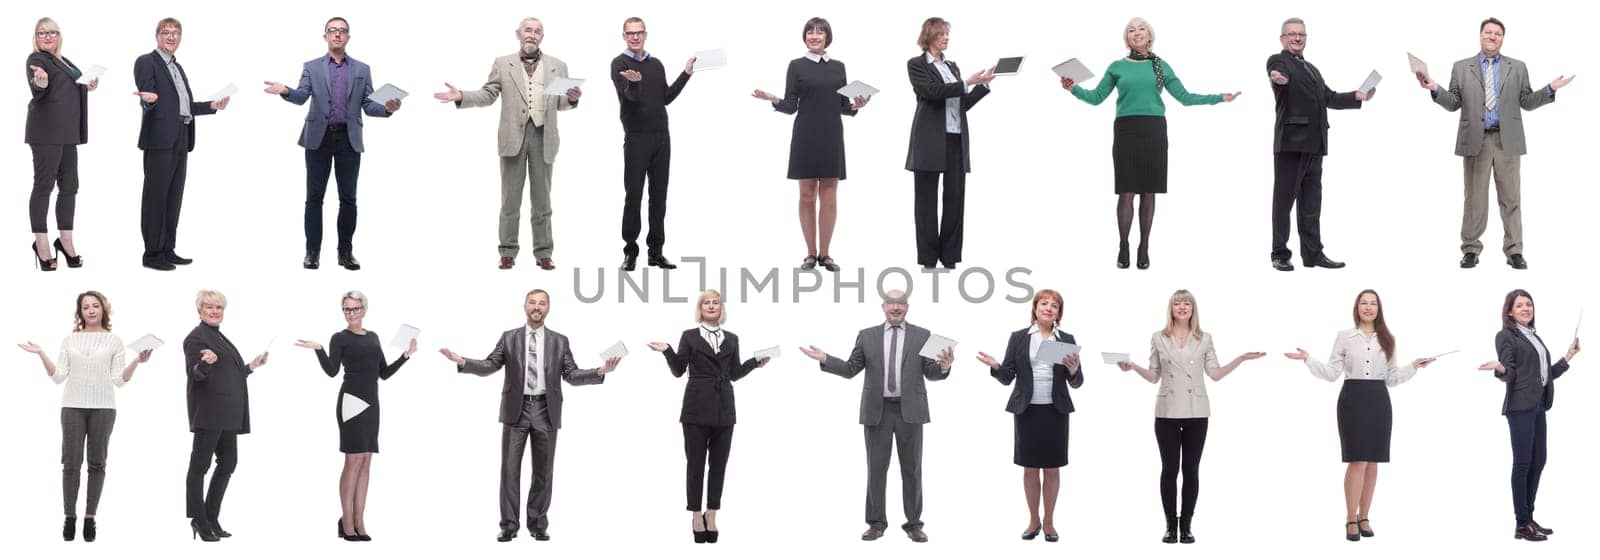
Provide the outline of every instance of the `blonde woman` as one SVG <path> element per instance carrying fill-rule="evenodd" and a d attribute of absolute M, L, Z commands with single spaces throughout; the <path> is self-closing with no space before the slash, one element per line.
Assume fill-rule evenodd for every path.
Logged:
<path fill-rule="evenodd" d="M 223 499 L 238 461 L 238 436 L 250 433 L 248 377 L 267 363 L 268 356 L 265 351 L 247 363 L 236 346 L 220 330 L 228 303 L 222 292 L 203 290 L 196 294 L 195 306 L 200 322 L 182 343 L 187 377 L 187 405 L 192 444 L 186 479 L 186 515 L 189 519 L 193 537 L 212 543 L 233 536 L 218 524 Z M 216 465 L 208 485 L 204 481 L 214 459 Z"/>
<path fill-rule="evenodd" d="M 52 362 L 41 347 L 31 341 L 18 346 L 38 356 L 49 378 L 57 384 L 65 384 L 61 408 L 64 515 L 63 540 L 74 540 L 76 529 L 76 505 L 80 484 L 80 469 L 87 453 L 89 477 L 82 537 L 88 543 L 96 540 L 96 511 L 103 487 L 109 440 L 116 417 L 114 388 L 120 388 L 131 379 L 138 365 L 149 360 L 151 349 L 140 352 L 133 362 L 127 364 L 122 340 L 111 332 L 111 309 L 105 295 L 95 291 L 88 291 L 78 295 L 73 332 L 61 342 L 59 362 Z"/>
<path fill-rule="evenodd" d="M 1123 371 L 1134 371 L 1151 383 L 1160 383 L 1155 408 L 1155 433 L 1162 464 L 1159 488 L 1166 521 L 1166 530 L 1162 539 L 1164 543 L 1193 543 L 1192 520 L 1199 490 L 1198 467 L 1203 452 L 1208 428 L 1209 402 L 1204 380 L 1220 381 L 1245 361 L 1264 357 L 1263 352 L 1251 352 L 1239 355 L 1225 366 L 1219 365 L 1211 336 L 1201 329 L 1196 299 L 1188 290 L 1178 290 L 1168 299 L 1166 327 L 1152 335 L 1149 367 L 1143 367 L 1129 361 L 1118 362 Z M 1178 508 L 1178 476 L 1181 470 L 1183 477 L 1181 512 Z"/>
<path fill-rule="evenodd" d="M 698 297 L 695 316 L 697 326 L 683 332 L 676 351 L 665 343 L 651 342 L 650 349 L 663 353 L 672 374 L 677 378 L 689 373 L 679 420 L 682 424 L 687 462 L 687 497 L 695 543 L 717 543 L 719 535 L 715 522 L 719 510 L 725 472 L 735 421 L 735 406 L 733 382 L 741 379 L 757 368 L 765 366 L 768 360 L 752 358 L 740 362 L 738 336 L 722 328 L 726 318 L 721 295 L 717 290 L 707 290 Z M 701 511 L 702 485 L 706 480 L 709 454 L 709 483 L 704 494 L 706 510 Z"/>
<path fill-rule="evenodd" d="M 51 18 L 40 18 L 34 27 L 33 52 L 27 57 L 28 83 L 32 95 L 26 118 L 25 141 L 31 148 L 35 181 L 29 199 L 29 217 L 34 239 L 31 247 L 40 271 L 54 271 L 57 266 L 56 255 L 64 253 L 68 267 L 77 268 L 83 264 L 73 245 L 75 199 L 79 184 L 77 146 L 87 142 L 87 93 L 97 88 L 98 78 L 81 85 L 78 80 L 84 73 L 62 54 L 63 37 L 59 26 Z M 55 206 L 59 237 L 53 244 L 48 241 L 47 217 L 52 189 L 59 189 Z"/>

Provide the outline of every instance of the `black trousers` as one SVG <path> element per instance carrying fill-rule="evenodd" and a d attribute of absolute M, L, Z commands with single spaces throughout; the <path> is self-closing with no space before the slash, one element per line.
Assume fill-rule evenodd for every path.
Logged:
<path fill-rule="evenodd" d="M 1274 183 L 1272 207 L 1272 259 L 1289 260 L 1293 254 L 1287 247 L 1291 209 L 1295 210 L 1302 260 L 1314 260 L 1323 255 L 1323 246 L 1320 236 L 1320 216 L 1322 193 L 1322 164 L 1323 156 L 1309 153 L 1286 152 L 1274 154 Z"/>
<path fill-rule="evenodd" d="M 640 206 L 648 180 L 649 210 L 649 229 L 646 239 L 648 254 L 654 256 L 661 255 L 665 239 L 664 220 L 666 210 L 671 150 L 670 136 L 667 131 L 655 132 L 630 132 L 625 135 L 624 148 L 624 170 L 625 202 L 622 225 L 622 238 L 625 243 L 624 252 L 629 255 L 638 255 L 637 239 L 641 229 Z"/>
<path fill-rule="evenodd" d="M 188 126 L 180 125 L 177 129 L 177 138 L 174 149 L 162 150 L 146 150 L 143 155 L 144 180 L 141 201 L 141 232 L 144 243 L 144 262 L 159 261 L 173 252 L 185 185 L 189 138 Z"/>
<path fill-rule="evenodd" d="M 203 519 L 215 525 L 219 517 L 222 502 L 231 477 L 238 463 L 237 431 L 200 430 L 193 433 L 193 440 L 186 482 L 186 517 Z M 214 455 L 216 466 L 208 489 L 202 493 L 205 477 Z"/>
<path fill-rule="evenodd" d="M 682 424 L 687 462 L 687 510 L 693 512 L 701 511 L 702 486 L 706 484 L 705 499 L 706 509 L 721 510 L 721 497 L 723 489 L 726 465 L 729 457 L 734 426 L 713 426 L 685 423 Z M 709 482 L 706 486 L 708 459 L 709 457 Z"/>
<path fill-rule="evenodd" d="M 61 420 L 63 436 L 62 451 L 64 512 L 67 517 L 75 517 L 76 504 L 80 486 L 81 472 L 87 448 L 88 472 L 88 488 L 85 515 L 95 515 L 103 487 L 110 435 L 114 426 L 116 414 L 116 409 L 90 409 L 62 407 Z"/>
<path fill-rule="evenodd" d="M 1155 418 L 1155 433 L 1161 459 L 1160 490 L 1164 513 L 1169 520 L 1178 517 L 1188 518 L 1193 516 L 1199 489 L 1198 468 L 1203 451 L 1208 427 L 1208 418 L 1185 418 L 1181 419 Z M 1183 477 L 1181 514 L 1178 508 L 1178 476 L 1181 470 Z"/>
<path fill-rule="evenodd" d="M 960 262 L 963 237 L 965 185 L 965 167 L 962 138 L 961 134 L 946 134 L 945 171 L 914 171 L 914 209 L 918 264 L 930 268 L 941 262 L 949 266 Z M 941 219 L 938 207 L 941 199 L 938 184 L 941 173 L 944 187 L 942 198 L 944 211 Z"/>
<path fill-rule="evenodd" d="M 307 174 L 304 225 L 307 252 L 319 252 L 321 248 L 323 225 L 322 207 L 329 179 L 332 174 L 336 181 L 339 204 L 337 219 L 338 244 L 337 249 L 340 253 L 350 253 L 357 219 L 357 184 L 362 156 L 350 144 L 347 131 L 327 131 L 317 150 L 307 150 L 305 154 Z"/>
<path fill-rule="evenodd" d="M 79 186 L 77 145 L 30 144 L 34 171 L 34 182 L 29 201 L 29 216 L 32 233 L 47 233 L 47 214 L 51 191 L 59 187 L 56 204 L 57 230 L 73 230 L 75 199 Z"/>
<path fill-rule="evenodd" d="M 1547 450 L 1546 414 L 1542 411 L 1509 412 L 1505 416 L 1509 425 L 1513 456 L 1511 475 L 1512 496 L 1517 525 L 1522 526 L 1531 522 L 1541 474 L 1546 462 Z"/>

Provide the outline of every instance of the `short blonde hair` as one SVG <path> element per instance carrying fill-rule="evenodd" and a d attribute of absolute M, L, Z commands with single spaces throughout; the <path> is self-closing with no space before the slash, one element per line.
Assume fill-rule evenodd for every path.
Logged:
<path fill-rule="evenodd" d="M 1133 48 L 1128 38 L 1129 33 L 1127 28 L 1135 26 L 1137 24 L 1143 24 L 1146 28 L 1149 38 L 1149 48 L 1153 53 L 1156 37 L 1156 33 L 1152 25 L 1146 20 L 1141 17 L 1135 17 L 1130 19 L 1124 30 L 1123 36 L 1125 47 L 1132 51 Z"/>
<path fill-rule="evenodd" d="M 1176 324 L 1172 311 L 1172 306 L 1179 302 L 1188 302 L 1191 306 L 1191 315 L 1188 322 L 1192 337 L 1196 340 L 1201 340 L 1203 336 L 1198 315 L 1198 305 L 1192 293 L 1187 290 L 1181 289 L 1172 294 L 1166 308 L 1166 325 L 1162 331 L 1162 335 L 1170 338 L 1174 331 Z"/>
<path fill-rule="evenodd" d="M 721 293 L 713 288 L 700 293 L 695 308 L 695 319 L 697 323 L 705 323 L 702 311 L 702 306 L 707 299 L 715 298 L 723 304 L 722 311 L 716 320 L 715 325 L 719 326 L 725 323 L 727 315 L 726 304 Z"/>
<path fill-rule="evenodd" d="M 348 299 L 358 301 L 364 311 L 367 309 L 369 304 L 367 298 L 364 293 L 358 290 L 352 290 L 343 294 L 340 301 L 341 305 L 343 300 Z"/>
<path fill-rule="evenodd" d="M 37 33 L 39 31 L 54 31 L 58 33 L 57 39 L 56 50 L 52 55 L 61 58 L 64 41 L 60 35 L 60 29 L 58 24 L 52 19 L 48 17 L 43 17 L 36 22 L 33 39 L 34 52 L 42 53 L 46 52 L 39 48 Z"/>
<path fill-rule="evenodd" d="M 227 308 L 227 299 L 221 292 L 212 290 L 200 290 L 197 294 L 195 300 L 195 307 L 197 312 L 202 309 L 204 305 L 209 304 L 215 305 L 223 308 Z"/>

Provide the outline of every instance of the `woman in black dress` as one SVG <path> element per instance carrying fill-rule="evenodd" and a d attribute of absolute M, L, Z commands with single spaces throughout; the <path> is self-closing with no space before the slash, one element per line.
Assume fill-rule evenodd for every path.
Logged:
<path fill-rule="evenodd" d="M 733 383 L 766 364 L 768 359 L 751 358 L 739 363 L 739 344 L 737 335 L 722 328 L 725 318 L 721 293 L 715 290 L 707 290 L 700 295 L 696 308 L 697 327 L 683 331 L 676 351 L 666 343 L 652 342 L 648 347 L 663 354 L 675 378 L 688 373 L 680 418 L 684 436 L 687 461 L 687 508 L 692 514 L 692 530 L 695 543 L 717 543 L 716 515 L 721 508 L 720 499 L 736 416 Z M 709 484 L 704 494 L 706 510 L 701 512 L 702 485 L 706 480 L 709 457 Z"/>
<path fill-rule="evenodd" d="M 324 373 L 333 378 L 343 366 L 345 375 L 336 404 L 336 418 L 339 422 L 340 450 L 346 457 L 340 480 L 340 498 L 342 513 L 339 523 L 339 536 L 348 541 L 371 541 L 364 528 L 364 515 L 372 454 L 378 452 L 379 411 L 378 380 L 392 377 L 416 350 L 416 339 L 412 339 L 407 350 L 393 363 L 386 362 L 378 335 L 363 328 L 363 321 L 367 308 L 367 298 L 361 291 L 349 291 L 342 296 L 342 310 L 348 325 L 346 329 L 333 335 L 326 350 L 321 344 L 307 340 L 298 340 L 296 346 L 315 350 Z"/>
<path fill-rule="evenodd" d="M 799 217 L 808 253 L 800 268 L 810 271 L 819 265 L 831 272 L 839 269 L 828 255 L 837 213 L 837 186 L 846 176 L 842 115 L 854 116 L 871 98 L 865 97 L 847 98 L 836 92 L 848 83 L 844 64 L 829 57 L 825 52 L 832 40 L 831 24 L 823 18 L 811 18 L 803 27 L 803 38 L 808 50 L 805 56 L 792 60 L 787 68 L 785 93 L 782 98 L 759 89 L 753 92 L 753 97 L 770 102 L 774 109 L 785 114 L 795 114 L 788 167 L 788 178 L 798 180 L 800 188 Z"/>

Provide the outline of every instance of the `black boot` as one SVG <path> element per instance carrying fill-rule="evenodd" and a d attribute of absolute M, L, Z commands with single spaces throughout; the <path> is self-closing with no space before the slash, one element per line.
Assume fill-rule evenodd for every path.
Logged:
<path fill-rule="evenodd" d="M 1180 517 L 1178 522 L 1180 535 L 1179 542 L 1186 544 L 1192 544 L 1196 540 L 1191 532 L 1192 516 Z"/>
<path fill-rule="evenodd" d="M 1162 539 L 1162 543 L 1172 544 L 1178 542 L 1178 537 L 1177 530 L 1179 521 L 1176 516 L 1170 516 L 1166 518 L 1166 530 Z"/>
<path fill-rule="evenodd" d="M 62 534 L 64 541 L 73 541 L 76 535 L 76 516 L 65 516 L 62 532 Z"/>
<path fill-rule="evenodd" d="M 95 518 L 89 517 L 85 517 L 82 532 L 83 540 L 86 542 L 95 542 L 97 535 L 97 530 Z"/>

